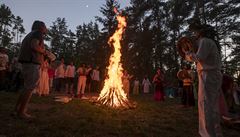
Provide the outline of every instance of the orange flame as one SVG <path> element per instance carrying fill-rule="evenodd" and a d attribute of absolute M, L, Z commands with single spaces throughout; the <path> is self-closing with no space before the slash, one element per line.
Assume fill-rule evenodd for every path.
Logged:
<path fill-rule="evenodd" d="M 127 106 L 128 102 L 127 96 L 123 89 L 122 79 L 121 78 L 123 74 L 123 70 L 121 62 L 121 47 L 120 40 L 122 39 L 122 35 L 125 30 L 126 25 L 126 18 L 123 16 L 119 15 L 119 13 L 116 8 L 114 10 L 117 15 L 118 26 L 117 29 L 113 35 L 109 38 L 108 43 L 109 45 L 113 45 L 114 49 L 114 53 L 110 56 L 108 70 L 108 76 L 105 80 L 104 82 L 104 86 L 99 96 L 98 101 L 103 104 L 112 107 L 117 108 L 122 106 L 125 107 Z"/>

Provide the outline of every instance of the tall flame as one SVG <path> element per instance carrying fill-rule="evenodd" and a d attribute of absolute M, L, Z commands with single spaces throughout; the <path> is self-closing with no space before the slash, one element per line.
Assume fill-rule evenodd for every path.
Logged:
<path fill-rule="evenodd" d="M 108 106 L 116 108 L 121 107 L 127 107 L 128 105 L 128 101 L 127 96 L 123 89 L 122 79 L 121 78 L 123 74 L 123 70 L 121 62 L 121 46 L 120 42 L 122 38 L 122 35 L 125 30 L 126 25 L 126 19 L 125 17 L 120 15 L 116 8 L 114 10 L 117 15 L 118 26 L 117 29 L 113 35 L 109 38 L 108 43 L 109 45 L 113 45 L 114 49 L 114 53 L 111 54 L 109 61 L 108 72 L 108 76 L 105 80 L 104 82 L 104 86 L 98 98 L 98 101 L 103 104 Z"/>

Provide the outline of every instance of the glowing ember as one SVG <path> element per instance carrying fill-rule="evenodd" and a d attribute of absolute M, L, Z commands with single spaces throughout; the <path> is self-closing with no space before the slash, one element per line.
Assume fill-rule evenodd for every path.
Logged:
<path fill-rule="evenodd" d="M 108 77 L 105 79 L 104 86 L 99 96 L 98 101 L 99 102 L 102 104 L 112 107 L 116 108 L 121 107 L 129 107 L 129 100 L 128 102 L 127 96 L 123 89 L 122 79 L 121 78 L 123 74 L 122 72 L 123 70 L 121 62 L 120 64 L 121 58 L 121 47 L 120 40 L 122 39 L 122 35 L 125 30 L 126 24 L 126 20 L 124 16 L 119 15 L 119 14 L 116 8 L 114 10 L 117 15 L 118 26 L 117 29 L 113 35 L 109 38 L 108 43 L 109 45 L 113 45 L 114 49 L 114 53 L 110 56 L 108 70 Z"/>

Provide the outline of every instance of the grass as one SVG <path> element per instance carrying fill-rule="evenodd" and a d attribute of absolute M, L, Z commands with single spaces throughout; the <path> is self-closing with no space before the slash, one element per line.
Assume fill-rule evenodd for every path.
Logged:
<path fill-rule="evenodd" d="M 29 110 L 36 118 L 30 121 L 17 118 L 10 115 L 11 114 L 18 96 L 18 93 L 0 92 L 0 126 L 1 124 L 0 133 L 0 137 L 198 137 L 198 119 L 197 108 L 183 108 L 179 107 L 180 102 L 179 99 L 168 99 L 164 102 L 154 102 L 151 94 L 147 95 L 142 95 L 131 97 L 131 100 L 137 101 L 138 105 L 136 109 L 122 110 L 116 110 L 102 106 L 97 106 L 86 100 L 75 99 L 67 104 L 62 104 L 58 102 L 54 102 L 53 96 L 45 97 L 41 97 L 33 96 L 29 106 Z M 233 129 L 223 127 L 224 136 L 229 137 L 237 137 L 240 135 L 240 131 Z"/>

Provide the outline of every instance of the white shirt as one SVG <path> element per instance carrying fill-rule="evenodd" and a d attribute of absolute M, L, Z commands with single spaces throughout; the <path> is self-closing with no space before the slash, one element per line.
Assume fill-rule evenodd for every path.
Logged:
<path fill-rule="evenodd" d="M 7 64 L 9 60 L 8 59 L 8 55 L 6 54 L 0 53 L 0 70 L 6 70 L 7 68 Z"/>
<path fill-rule="evenodd" d="M 145 86 L 151 85 L 151 84 L 148 78 L 146 79 L 144 78 L 142 82 L 142 85 L 144 86 L 147 85 Z"/>
<path fill-rule="evenodd" d="M 65 65 L 61 63 L 57 68 L 55 72 L 56 78 L 64 78 L 65 74 Z"/>
<path fill-rule="evenodd" d="M 134 82 L 134 86 L 139 86 L 139 82 L 140 84 L 139 80 L 135 80 Z"/>
<path fill-rule="evenodd" d="M 92 73 L 92 80 L 99 81 L 100 79 L 99 74 L 99 70 L 94 69 Z"/>
<path fill-rule="evenodd" d="M 68 77 L 73 78 L 75 74 L 75 66 L 73 65 L 68 65 L 66 71 L 65 77 Z"/>

